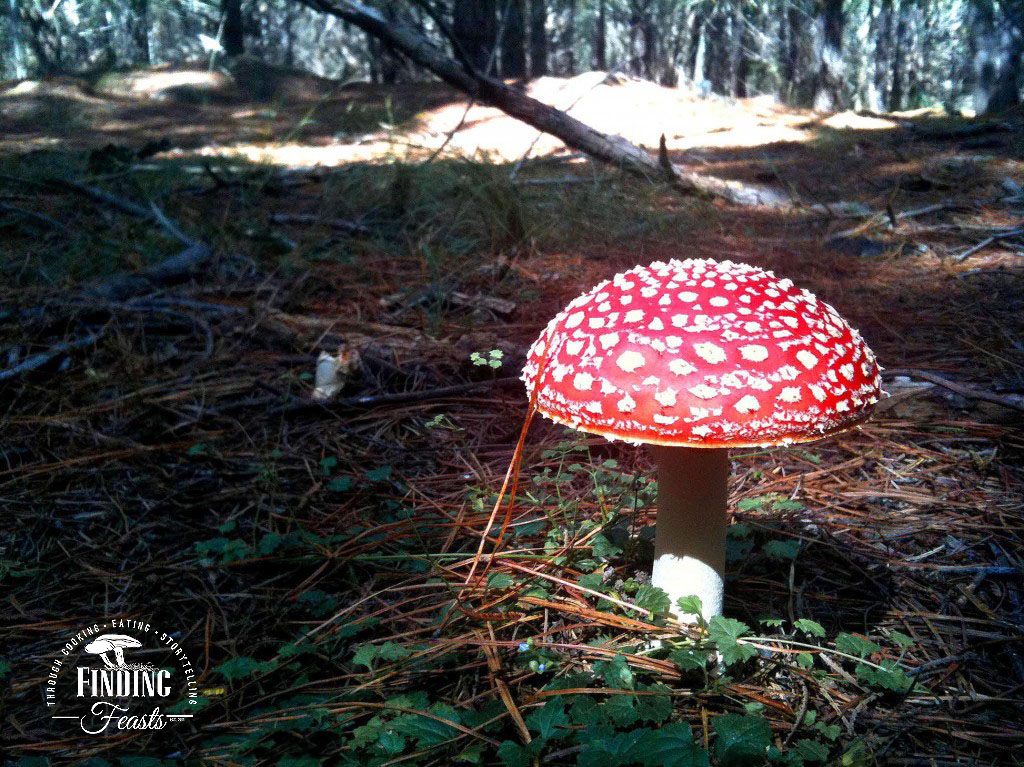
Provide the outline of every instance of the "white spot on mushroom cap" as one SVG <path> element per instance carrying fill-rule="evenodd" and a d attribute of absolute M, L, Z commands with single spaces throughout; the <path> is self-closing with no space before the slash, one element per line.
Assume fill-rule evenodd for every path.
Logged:
<path fill-rule="evenodd" d="M 799 350 L 796 355 L 797 360 L 806 368 L 809 370 L 815 367 L 818 362 L 818 358 L 810 352 L 806 350 Z"/>
<path fill-rule="evenodd" d="M 625 350 L 616 360 L 617 366 L 625 372 L 631 373 L 645 364 L 646 360 L 642 353 L 632 350 Z"/>
<path fill-rule="evenodd" d="M 777 399 L 787 403 L 795 403 L 800 401 L 802 397 L 801 395 L 800 388 L 795 386 L 790 386 L 788 387 L 784 387 L 777 396 Z"/>
<path fill-rule="evenodd" d="M 589 391 L 593 385 L 594 378 L 591 374 L 584 372 L 579 372 L 574 376 L 573 385 L 576 389 L 583 391 Z"/>
<path fill-rule="evenodd" d="M 626 413 L 632 412 L 636 407 L 636 402 L 627 392 L 616 404 L 617 407 L 621 412 Z"/>
<path fill-rule="evenodd" d="M 695 343 L 694 348 L 695 353 L 707 362 L 711 364 L 715 364 L 723 362 L 728 358 L 724 349 L 713 343 L 709 342 Z"/>
<path fill-rule="evenodd" d="M 754 362 L 760 362 L 766 359 L 769 355 L 768 349 L 765 346 L 757 344 L 751 344 L 740 347 L 740 353 L 743 359 Z"/>
<path fill-rule="evenodd" d="M 706 384 L 702 383 L 688 389 L 689 392 L 700 399 L 713 399 L 718 395 L 718 391 L 714 388 Z"/>
<path fill-rule="evenodd" d="M 619 333 L 613 332 L 599 336 L 599 341 L 603 349 L 608 349 L 619 343 L 620 338 Z"/>
<path fill-rule="evenodd" d="M 581 324 L 585 317 L 585 313 L 581 311 L 573 314 L 568 317 L 565 322 L 565 327 L 569 329 L 575 328 Z"/>
<path fill-rule="evenodd" d="M 693 364 L 682 358 L 677 358 L 670 361 L 668 366 L 670 371 L 676 375 L 685 376 L 697 372 L 697 368 Z"/>

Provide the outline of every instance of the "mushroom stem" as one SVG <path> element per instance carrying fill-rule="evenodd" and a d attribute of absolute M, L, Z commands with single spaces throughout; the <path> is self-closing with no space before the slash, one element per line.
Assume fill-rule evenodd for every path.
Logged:
<path fill-rule="evenodd" d="M 678 614 L 677 598 L 696 594 L 701 600 L 704 619 L 722 614 L 727 514 L 728 477 L 730 468 L 727 449 L 651 446 L 658 469 L 659 493 L 652 584 L 666 591 L 671 599 L 672 611 Z M 697 615 L 682 613 L 679 617 L 682 622 L 695 622 Z"/>

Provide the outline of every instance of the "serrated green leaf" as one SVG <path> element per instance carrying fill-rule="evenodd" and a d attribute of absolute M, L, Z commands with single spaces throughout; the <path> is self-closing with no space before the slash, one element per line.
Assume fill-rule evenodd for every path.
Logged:
<path fill-rule="evenodd" d="M 530 730 L 537 733 L 540 739 L 545 740 L 564 734 L 563 728 L 569 724 L 569 718 L 565 711 L 565 703 L 560 696 L 549 700 L 541 707 L 530 713 L 525 719 L 525 723 Z"/>
<path fill-rule="evenodd" d="M 506 767 L 530 767 L 532 761 L 530 751 L 521 745 L 512 741 L 504 741 L 499 745 L 497 753 L 499 758 Z"/>
<path fill-rule="evenodd" d="M 684 671 L 695 670 L 704 670 L 707 666 L 708 654 L 704 651 L 699 651 L 692 648 L 687 648 L 674 651 L 669 655 L 669 659 Z"/>
<path fill-rule="evenodd" d="M 827 634 L 824 627 L 820 624 L 810 619 L 801 618 L 794 621 L 794 627 L 799 630 L 811 636 L 822 638 Z"/>
<path fill-rule="evenodd" d="M 748 659 L 756 655 L 756 649 L 748 644 L 740 644 L 736 641 L 749 631 L 749 627 L 740 621 L 719 615 L 712 617 L 708 625 L 708 636 L 715 644 L 722 656 L 724 662 L 728 665 Z"/>
<path fill-rule="evenodd" d="M 634 675 L 623 655 L 615 655 L 612 659 L 605 661 L 598 661 L 593 664 L 594 672 L 602 678 L 608 686 L 617 689 L 634 689 Z"/>
<path fill-rule="evenodd" d="M 638 691 L 650 693 L 654 692 L 660 694 L 652 695 L 637 695 L 636 700 L 636 709 L 639 720 L 656 724 L 660 724 L 669 718 L 672 713 L 671 689 L 662 683 L 655 683 L 650 685 L 638 685 Z"/>
<path fill-rule="evenodd" d="M 386 642 L 378 648 L 378 656 L 381 660 L 388 661 L 400 660 L 409 656 L 412 652 L 407 648 L 394 642 Z"/>
<path fill-rule="evenodd" d="M 863 658 L 874 653 L 880 652 L 881 648 L 878 644 L 866 638 L 843 632 L 837 635 L 835 643 L 837 650 Z"/>
<path fill-rule="evenodd" d="M 384 481 L 391 478 L 393 470 L 391 465 L 384 465 L 366 472 L 365 475 L 366 479 L 372 482 L 375 481 Z"/>
<path fill-rule="evenodd" d="M 247 656 L 241 656 L 228 660 L 213 669 L 229 680 L 245 678 L 258 673 L 265 673 L 277 668 L 278 663 L 273 660 L 262 662 Z"/>
<path fill-rule="evenodd" d="M 493 572 L 488 576 L 487 585 L 488 588 L 501 589 L 506 589 L 512 587 L 515 583 L 515 579 L 509 574 L 502 572 Z"/>
<path fill-rule="evenodd" d="M 737 509 L 741 511 L 748 511 L 760 509 L 764 504 L 767 498 L 764 495 L 759 497 L 740 499 L 737 504 Z"/>
<path fill-rule="evenodd" d="M 709 753 L 695 743 L 690 725 L 685 723 L 670 723 L 659 728 L 643 739 L 638 761 L 646 767 L 709 767 Z"/>
<path fill-rule="evenodd" d="M 610 559 L 617 556 L 622 553 L 622 549 L 614 544 L 603 534 L 598 533 L 592 537 L 590 543 L 593 556 L 603 559 Z"/>
<path fill-rule="evenodd" d="M 840 735 L 842 731 L 839 725 L 832 724 L 828 724 L 819 721 L 814 723 L 813 728 L 829 741 L 835 741 Z"/>
<path fill-rule="evenodd" d="M 459 731 L 455 729 L 452 725 L 418 713 L 405 713 L 394 718 L 388 725 L 395 731 L 414 740 L 418 747 L 424 748 L 436 745 L 457 735 Z M 444 718 L 457 721 L 449 711 L 431 711 Z"/>
<path fill-rule="evenodd" d="M 588 739 L 587 747 L 577 757 L 577 767 L 620 767 L 637 761 L 638 744 L 651 735 L 652 731 L 644 727 L 633 731 L 618 733 L 610 737 Z"/>
<path fill-rule="evenodd" d="M 454 757 L 455 761 L 467 762 L 471 764 L 481 764 L 483 759 L 484 749 L 484 743 L 480 741 L 475 741 L 470 744 Z"/>
<path fill-rule="evenodd" d="M 828 760 L 830 750 L 828 746 L 818 741 L 807 739 L 796 740 L 795 747 L 797 752 L 804 760 L 812 762 L 823 762 Z"/>
<path fill-rule="evenodd" d="M 629 695 L 611 695 L 601 707 L 602 714 L 616 727 L 623 728 L 631 726 L 639 720 L 639 713 L 637 709 L 635 696 Z"/>
<path fill-rule="evenodd" d="M 795 539 L 787 540 L 770 540 L 765 543 L 762 548 L 762 552 L 771 559 L 785 561 L 790 561 L 795 559 L 800 549 L 800 541 Z"/>
<path fill-rule="evenodd" d="M 392 729 L 386 729 L 380 736 L 375 745 L 376 748 L 391 756 L 399 754 L 406 749 L 406 739 L 400 734 Z"/>
<path fill-rule="evenodd" d="M 649 584 L 641 584 L 632 600 L 636 605 L 648 610 L 655 616 L 664 615 L 668 614 L 671 607 L 671 600 L 667 592 L 660 588 Z"/>
<path fill-rule="evenodd" d="M 730 714 L 714 719 L 712 725 L 717 736 L 713 749 L 715 755 L 721 767 L 749 767 L 763 763 L 771 743 L 771 730 L 766 720 L 760 717 L 754 717 L 735 714 Z"/>
<path fill-rule="evenodd" d="M 772 506 L 774 510 L 781 511 L 798 511 L 805 508 L 803 504 L 797 501 L 790 499 L 780 499 L 773 501 Z"/>
<path fill-rule="evenodd" d="M 889 634 L 889 638 L 898 646 L 904 650 L 910 647 L 914 644 L 913 638 L 898 631 L 891 631 Z"/>
<path fill-rule="evenodd" d="M 679 609 L 681 614 L 698 615 L 702 615 L 703 608 L 701 598 L 695 595 L 687 595 L 677 599 L 676 604 Z"/>
<path fill-rule="evenodd" d="M 342 476 L 330 480 L 327 484 L 327 489 L 332 492 L 346 492 L 351 489 L 353 482 L 352 476 Z"/>
<path fill-rule="evenodd" d="M 797 654 L 796 659 L 797 665 L 806 670 L 814 666 L 814 656 L 810 653 L 803 652 Z"/>
<path fill-rule="evenodd" d="M 353 665 L 361 665 L 372 671 L 373 667 L 373 661 L 378 657 L 380 650 L 378 646 L 370 644 L 364 644 L 359 646 L 352 659 Z"/>
<path fill-rule="evenodd" d="M 870 684 L 895 692 L 904 692 L 912 688 L 915 681 L 905 673 L 894 660 L 885 659 L 879 664 L 882 668 L 876 668 L 863 664 L 858 664 L 854 671 L 858 678 Z"/>

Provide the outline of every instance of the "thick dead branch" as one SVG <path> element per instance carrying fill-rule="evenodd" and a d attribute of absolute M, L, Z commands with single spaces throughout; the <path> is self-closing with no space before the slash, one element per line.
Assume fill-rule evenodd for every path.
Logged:
<path fill-rule="evenodd" d="M 702 176 L 681 169 L 669 163 L 671 173 L 646 151 L 621 137 L 606 134 L 591 127 L 562 111 L 519 92 L 498 79 L 468 70 L 411 28 L 387 19 L 375 9 L 353 0 L 301 0 L 304 4 L 347 21 L 388 44 L 454 87 L 465 92 L 478 101 L 493 105 L 509 115 L 560 139 L 569 146 L 584 152 L 591 157 L 647 179 L 664 179 L 680 192 L 708 198 L 718 198 L 737 205 L 789 205 L 788 197 L 775 190 L 734 181 Z"/>
<path fill-rule="evenodd" d="M 969 399 L 984 401 L 1019 411 L 1024 413 L 1024 397 L 1004 396 L 965 384 L 952 381 L 930 371 L 915 369 L 897 368 L 885 369 L 884 376 L 888 378 L 902 376 L 923 380 Z"/>
<path fill-rule="evenodd" d="M 74 349 L 94 344 L 105 335 L 105 330 L 76 339 L 57 344 L 46 351 L 29 357 L 20 363 L 0 372 L 0 381 L 11 379 L 28 372 L 38 369 L 57 357 Z"/>

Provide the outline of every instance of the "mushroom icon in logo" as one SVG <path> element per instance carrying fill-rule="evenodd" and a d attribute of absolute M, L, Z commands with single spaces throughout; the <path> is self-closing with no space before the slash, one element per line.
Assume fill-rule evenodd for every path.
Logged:
<path fill-rule="evenodd" d="M 105 666 L 110 669 L 122 669 L 127 667 L 125 662 L 124 653 L 124 648 L 137 648 L 142 646 L 138 640 L 130 636 L 118 634 L 105 634 L 98 637 L 84 647 L 85 651 L 91 654 L 99 655 Z M 116 663 L 112 662 L 108 656 L 108 652 L 113 652 Z"/>

